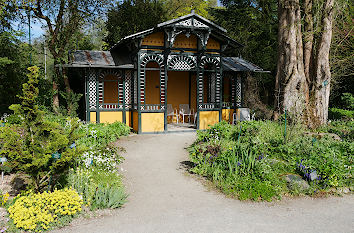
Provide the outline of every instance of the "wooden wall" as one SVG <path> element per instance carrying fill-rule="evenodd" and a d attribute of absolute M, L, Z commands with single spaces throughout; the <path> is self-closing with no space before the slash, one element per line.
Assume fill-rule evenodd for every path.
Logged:
<path fill-rule="evenodd" d="M 196 35 L 192 34 L 188 37 L 184 34 L 180 34 L 176 37 L 173 48 L 180 48 L 197 49 L 198 39 Z M 142 41 L 142 45 L 145 46 L 164 46 L 164 33 L 162 32 L 156 32 L 149 35 L 145 36 Z M 206 47 L 207 49 L 220 50 L 221 47 L 219 42 L 211 37 L 208 40 L 207 46 Z"/>

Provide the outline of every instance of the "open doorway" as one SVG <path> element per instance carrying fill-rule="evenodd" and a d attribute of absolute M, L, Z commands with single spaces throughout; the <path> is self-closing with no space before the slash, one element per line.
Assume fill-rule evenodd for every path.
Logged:
<path fill-rule="evenodd" d="M 168 71 L 167 99 L 167 117 L 168 131 L 182 131 L 195 130 L 197 106 L 196 105 L 196 73 L 187 71 Z"/>

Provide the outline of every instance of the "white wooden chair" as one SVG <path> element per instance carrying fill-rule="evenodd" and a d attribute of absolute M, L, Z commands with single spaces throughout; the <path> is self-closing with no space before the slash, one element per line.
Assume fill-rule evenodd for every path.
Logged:
<path fill-rule="evenodd" d="M 180 104 L 179 107 L 179 115 L 183 116 L 182 117 L 182 122 L 184 123 L 185 121 L 184 120 L 185 116 L 188 116 L 189 121 L 187 122 L 190 122 L 190 117 L 194 115 L 194 110 L 192 110 L 190 109 L 188 104 Z"/>
<path fill-rule="evenodd" d="M 167 104 L 167 117 L 171 116 L 172 118 L 172 124 L 173 122 L 173 118 L 176 117 L 176 122 L 178 123 L 179 118 L 178 120 L 177 108 L 176 110 L 173 109 L 172 104 Z"/>
<path fill-rule="evenodd" d="M 237 114 L 238 113 L 233 113 L 232 123 L 233 125 L 237 122 L 235 121 L 250 121 L 251 119 L 250 113 L 250 109 L 246 108 L 239 108 L 239 113 Z M 254 115 L 251 117 L 254 118 Z"/>
<path fill-rule="evenodd" d="M 233 113 L 232 121 L 232 125 L 235 125 L 235 123 L 237 120 L 237 114 L 235 113 Z"/>
<path fill-rule="evenodd" d="M 197 112 L 195 112 L 194 115 L 194 125 L 196 125 L 197 117 Z"/>

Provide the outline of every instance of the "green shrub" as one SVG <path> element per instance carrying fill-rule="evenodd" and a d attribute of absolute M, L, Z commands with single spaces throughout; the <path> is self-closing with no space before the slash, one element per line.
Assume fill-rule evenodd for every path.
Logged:
<path fill-rule="evenodd" d="M 354 139 L 354 121 L 343 121 L 335 120 L 337 121 L 333 121 L 319 128 L 317 131 L 321 133 L 321 132 L 328 133 L 333 133 L 339 136 L 343 140 L 349 141 L 353 141 Z"/>
<path fill-rule="evenodd" d="M 112 208 L 116 208 L 120 207 L 125 203 L 127 196 L 124 191 L 120 176 L 115 172 L 109 172 L 92 167 L 88 169 L 84 168 L 79 168 L 75 170 L 70 170 L 68 177 L 68 185 L 72 187 L 76 190 L 81 194 L 86 205 L 90 206 L 91 209 Z"/>
<path fill-rule="evenodd" d="M 341 99 L 344 103 L 344 106 L 346 109 L 354 111 L 354 95 L 350 93 L 343 93 Z"/>
<path fill-rule="evenodd" d="M 109 171 L 114 171 L 118 165 L 123 159 L 119 154 L 120 149 L 111 143 L 114 142 L 120 137 L 124 135 L 128 135 L 130 132 L 130 128 L 124 124 L 120 122 L 116 122 L 112 124 L 89 124 L 81 125 L 80 130 L 81 134 L 85 135 L 85 137 L 81 137 L 77 142 L 78 145 L 87 149 L 80 159 L 80 164 L 87 168 L 92 165 L 101 169 Z"/>
<path fill-rule="evenodd" d="M 7 165 L 15 171 L 22 171 L 31 176 L 33 183 L 33 187 L 36 191 L 40 191 L 47 187 L 50 183 L 54 185 L 61 175 L 65 173 L 69 168 L 75 164 L 76 160 L 82 152 L 80 148 L 70 146 L 80 137 L 78 130 L 79 124 L 77 119 L 67 118 L 67 128 L 63 128 L 60 124 L 45 119 L 42 111 L 40 111 L 36 103 L 36 99 L 38 95 L 38 67 L 30 67 L 28 77 L 29 79 L 27 83 L 23 84 L 23 95 L 19 98 L 23 99 L 20 105 L 12 105 L 11 108 L 18 117 L 23 119 L 21 123 L 12 125 L 10 124 L 0 128 L 0 155 L 8 158 Z M 57 158 L 53 155 L 56 154 Z"/>
<path fill-rule="evenodd" d="M 83 125 L 80 128 L 80 132 L 87 136 L 85 137 L 79 138 L 78 143 L 87 147 L 96 149 L 106 145 L 117 140 L 118 139 L 122 136 L 128 135 L 130 132 L 130 128 L 126 125 L 120 122 L 114 122 L 116 123 L 108 124 L 99 124 L 91 123 Z"/>
<path fill-rule="evenodd" d="M 252 144 L 241 144 L 237 143 L 233 146 L 228 148 L 216 147 L 211 142 L 206 145 L 201 145 L 191 148 L 191 160 L 197 165 L 191 170 L 194 172 L 205 176 L 212 180 L 212 181 L 226 193 L 232 195 L 238 195 L 240 199 L 266 200 L 268 201 L 275 197 L 279 197 L 281 189 L 277 188 L 282 186 L 282 181 L 275 178 L 272 173 L 273 169 L 269 166 L 270 160 L 262 154 L 257 153 L 256 147 L 252 147 Z M 260 188 L 267 192 L 262 192 L 257 188 Z"/>
<path fill-rule="evenodd" d="M 349 110 L 334 108 L 329 108 L 328 111 L 328 115 L 329 119 L 335 120 L 348 119 L 353 119 L 354 117 L 354 112 L 353 110 Z"/>

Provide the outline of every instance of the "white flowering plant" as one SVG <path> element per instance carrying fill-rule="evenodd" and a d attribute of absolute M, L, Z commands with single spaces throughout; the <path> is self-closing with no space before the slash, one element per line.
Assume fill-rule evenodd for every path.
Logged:
<path fill-rule="evenodd" d="M 80 164 L 86 168 L 89 168 L 90 166 L 94 166 L 103 170 L 112 171 L 116 169 L 118 165 L 124 158 L 118 154 L 122 149 L 115 146 L 111 143 L 115 141 L 121 136 L 129 134 L 130 128 L 124 124 L 119 122 L 111 124 L 81 124 L 80 129 L 81 132 L 87 136 L 80 138 L 77 142 L 77 144 L 86 148 L 86 151 L 81 158 Z"/>
<path fill-rule="evenodd" d="M 122 162 L 123 158 L 123 157 L 119 155 L 119 149 L 111 145 L 107 145 L 106 147 L 99 149 L 101 150 L 96 151 L 91 148 L 84 153 L 81 159 L 81 165 L 85 167 L 85 168 L 89 168 L 90 166 L 94 166 L 103 170 L 109 171 L 113 171 L 118 168 L 116 167 Z"/>

